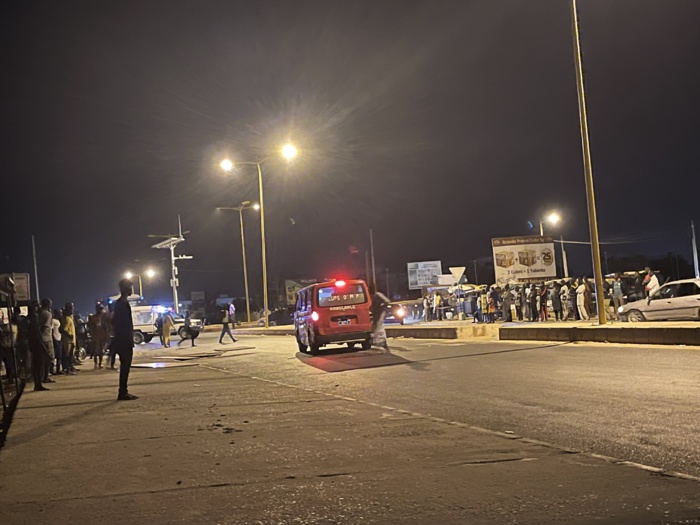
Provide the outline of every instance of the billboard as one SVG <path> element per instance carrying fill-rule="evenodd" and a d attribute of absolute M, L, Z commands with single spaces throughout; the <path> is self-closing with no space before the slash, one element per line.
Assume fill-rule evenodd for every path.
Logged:
<path fill-rule="evenodd" d="M 0 278 L 10 278 L 14 281 L 15 289 L 15 301 L 30 301 L 30 277 L 28 273 L 13 273 L 11 274 L 4 274 L 0 275 Z"/>
<path fill-rule="evenodd" d="M 413 290 L 420 289 L 425 286 L 428 286 L 437 282 L 437 276 L 442 275 L 442 268 L 441 261 L 425 261 L 421 262 L 412 262 L 407 264 L 408 282 L 409 290 Z"/>
<path fill-rule="evenodd" d="M 319 282 L 315 279 L 292 279 L 294 280 L 286 279 L 285 282 L 285 292 L 286 302 L 287 306 L 292 306 L 296 304 L 296 293 L 303 288 L 312 284 Z"/>
<path fill-rule="evenodd" d="M 510 283 L 532 283 L 543 282 L 550 279 L 556 278 L 556 270 L 554 244 L 551 236 L 528 236 L 524 237 L 492 238 L 492 243 L 496 284 L 500 286 Z"/>

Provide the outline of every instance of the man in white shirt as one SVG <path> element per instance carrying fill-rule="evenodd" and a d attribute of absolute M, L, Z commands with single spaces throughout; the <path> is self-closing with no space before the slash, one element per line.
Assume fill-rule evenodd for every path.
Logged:
<path fill-rule="evenodd" d="M 578 288 L 576 289 L 577 297 L 576 295 L 577 307 L 580 318 L 585 321 L 589 320 L 589 316 L 586 310 L 585 305 L 585 295 L 587 290 L 586 285 L 584 279 L 581 279 Z"/>
<path fill-rule="evenodd" d="M 649 272 L 649 279 L 646 285 L 647 296 L 650 297 L 660 288 L 660 284 L 658 278 L 651 269 Z"/>

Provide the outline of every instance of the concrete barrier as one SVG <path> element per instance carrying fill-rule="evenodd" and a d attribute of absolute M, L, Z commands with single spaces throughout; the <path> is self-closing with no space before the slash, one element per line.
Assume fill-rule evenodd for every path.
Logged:
<path fill-rule="evenodd" d="M 531 341 L 535 340 L 546 341 L 571 342 L 604 342 L 620 344 L 688 345 L 693 346 L 700 346 L 700 327 L 696 327 L 693 322 L 685 326 L 662 326 L 658 324 L 651 326 L 628 325 L 602 326 L 518 326 L 504 325 L 499 328 L 499 339 L 511 341 L 518 340 Z"/>

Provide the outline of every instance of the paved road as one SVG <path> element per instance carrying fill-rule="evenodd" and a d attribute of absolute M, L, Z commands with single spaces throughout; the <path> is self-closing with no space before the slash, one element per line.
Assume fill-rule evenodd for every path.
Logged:
<path fill-rule="evenodd" d="M 390 353 L 374 350 L 349 354 L 339 348 L 317 357 L 297 353 L 292 337 L 252 337 L 256 350 L 241 353 L 228 367 L 246 374 L 333 393 L 498 431 L 505 431 L 559 445 L 689 474 L 700 477 L 700 350 L 682 347 L 651 347 L 569 344 L 521 344 L 515 343 L 396 340 Z"/>

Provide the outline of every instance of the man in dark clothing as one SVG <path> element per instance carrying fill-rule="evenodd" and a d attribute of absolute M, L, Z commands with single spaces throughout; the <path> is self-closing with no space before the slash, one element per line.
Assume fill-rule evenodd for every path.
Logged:
<path fill-rule="evenodd" d="M 128 279 L 122 279 L 119 283 L 119 287 L 121 295 L 114 305 L 114 311 L 112 320 L 113 330 L 113 339 L 111 347 L 111 351 L 120 358 L 120 372 L 118 400 L 134 400 L 138 397 L 128 393 L 128 378 L 133 357 L 133 350 L 134 346 L 133 335 L 133 325 L 131 307 L 128 301 L 129 296 L 133 294 L 133 283 Z"/>
<path fill-rule="evenodd" d="M 28 344 L 31 355 L 31 366 L 34 383 L 34 391 L 50 390 L 42 385 L 45 358 L 43 356 L 47 354 L 42 340 L 41 327 L 39 315 L 40 305 L 35 301 L 30 304 L 28 316 L 29 325 Z"/>

